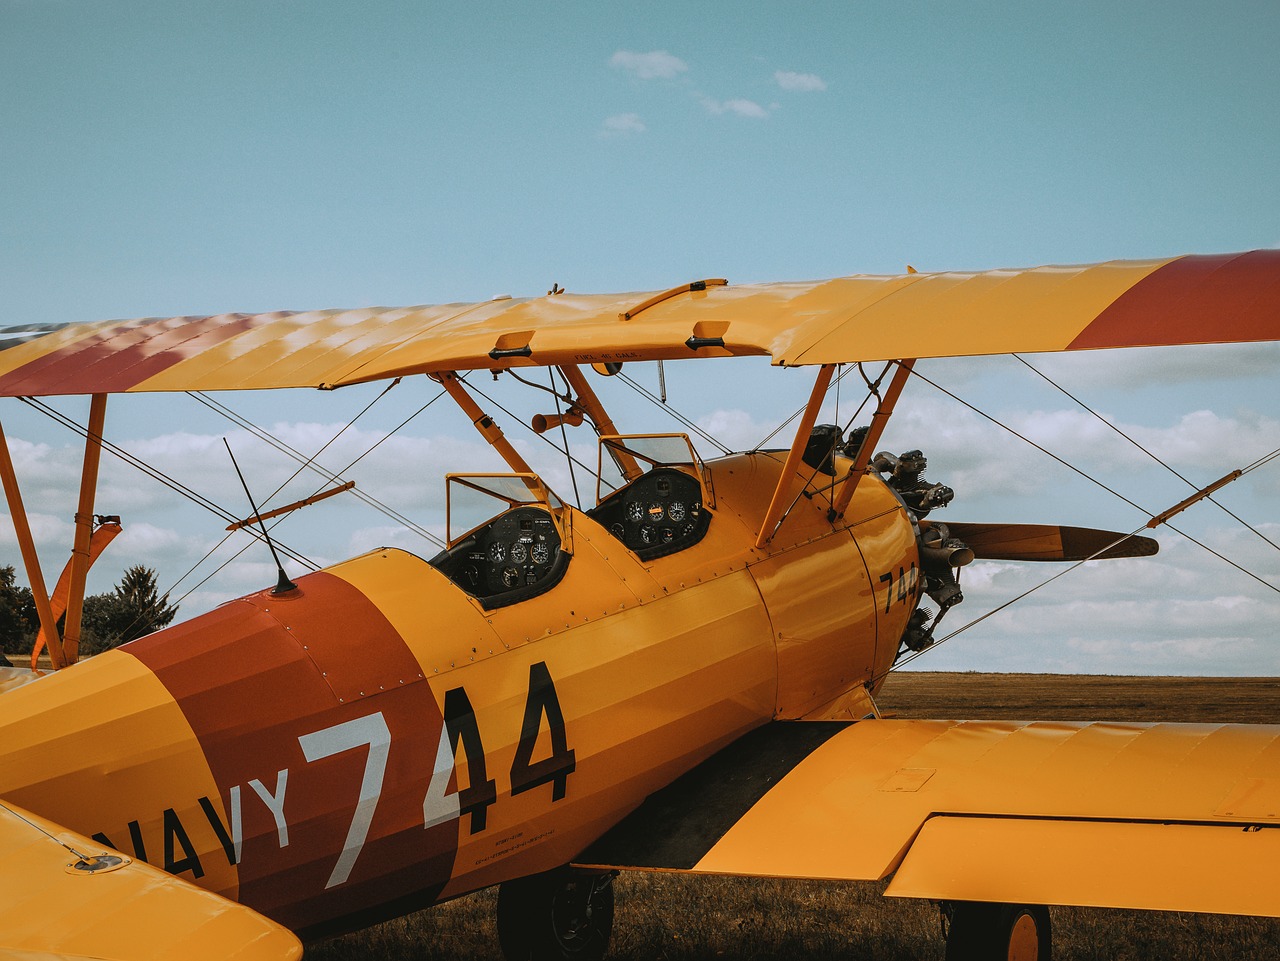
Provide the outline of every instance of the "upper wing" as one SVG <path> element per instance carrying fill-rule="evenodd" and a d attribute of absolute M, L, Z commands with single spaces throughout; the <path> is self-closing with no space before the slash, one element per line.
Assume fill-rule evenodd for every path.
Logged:
<path fill-rule="evenodd" d="M 825 281 L 731 286 L 707 280 L 658 294 L 571 295 L 438 306 L 161 318 L 78 325 L 27 325 L 0 330 L 0 396 L 337 386 L 411 373 L 706 356 L 768 355 L 774 363 L 791 365 L 1173 344 L 1280 340 L 1280 250 L 1262 250 L 1241 254 L 1008 270 L 848 277 Z"/>
<path fill-rule="evenodd" d="M 94 870 L 79 855 L 104 858 L 102 845 L 10 805 L 0 805 L 0 954 L 7 958 L 54 959 L 106 959 L 112 961 L 295 961 L 303 954 L 298 938 L 258 913 L 145 864 L 117 854 Z"/>
<path fill-rule="evenodd" d="M 1280 853 L 1280 726 L 892 720 L 855 722 L 774 722 L 735 743 L 647 802 L 577 860 L 584 865 L 786 877 L 874 880 L 894 875 L 886 894 L 950 900 L 1083 905 L 1280 916 L 1280 889 L 1270 881 Z"/>

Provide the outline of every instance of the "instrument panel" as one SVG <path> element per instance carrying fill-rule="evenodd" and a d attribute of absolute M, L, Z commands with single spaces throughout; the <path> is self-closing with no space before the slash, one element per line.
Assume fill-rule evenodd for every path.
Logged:
<path fill-rule="evenodd" d="M 539 507 L 517 507 L 498 516 L 432 560 L 431 564 L 470 594 L 478 598 L 489 609 L 517 602 L 544 592 L 561 580 L 570 556 L 561 550 L 561 538 L 548 511 Z"/>
<path fill-rule="evenodd" d="M 705 534 L 712 516 L 702 503 L 702 489 L 698 481 L 682 470 L 659 466 L 611 495 L 588 514 L 643 560 L 647 560 L 679 552 L 699 542 Z"/>

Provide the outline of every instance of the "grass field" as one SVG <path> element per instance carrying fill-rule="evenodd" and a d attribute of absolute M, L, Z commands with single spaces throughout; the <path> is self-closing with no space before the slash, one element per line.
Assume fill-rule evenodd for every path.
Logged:
<path fill-rule="evenodd" d="M 936 907 L 928 903 L 881 898 L 882 884 L 706 878 L 625 873 L 617 882 L 618 907 L 610 956 L 621 961 L 702 959 L 873 959 L 877 961 L 940 959 L 944 950 Z M 946 673 L 903 673 L 891 675 L 879 699 L 883 711 L 900 717 L 1086 719 L 1280 723 L 1280 678 L 1152 678 Z M 1153 912 L 1057 908 L 1052 910 L 1056 961 L 1145 961 L 1256 961 L 1280 958 L 1280 920 Z M 352 935 L 308 947 L 306 961 L 445 959 L 497 961 L 500 957 L 493 926 L 496 892 L 486 891 Z M 1280 869 L 1263 883 L 1280 883 Z"/>

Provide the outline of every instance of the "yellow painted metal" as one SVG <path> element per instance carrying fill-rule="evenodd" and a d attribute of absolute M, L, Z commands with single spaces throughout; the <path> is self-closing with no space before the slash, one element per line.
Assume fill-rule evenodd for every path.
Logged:
<path fill-rule="evenodd" d="M 885 895 L 940 899 L 1114 907 L 1280 917 L 1280 891 L 1274 883 L 1274 866 L 1280 858 L 1280 829 L 1242 830 L 1239 825 L 1172 824 L 1168 823 L 943 817 L 927 820 L 896 873 Z"/>
<path fill-rule="evenodd" d="M 831 510 L 834 517 L 842 517 L 860 483 L 882 434 L 893 412 L 897 401 L 915 363 L 913 359 L 900 362 L 889 385 L 873 416 L 864 440 L 847 474 L 848 478 L 835 497 Z"/>
<path fill-rule="evenodd" d="M 462 893 L 519 874 L 545 870 L 563 863 L 646 797 L 729 741 L 772 716 L 776 695 L 776 659 L 768 621 L 753 579 L 741 564 L 733 571 L 672 592 L 660 588 L 645 568 L 678 561 L 679 554 L 645 565 L 590 518 L 569 507 L 576 549 L 562 582 L 545 593 L 509 607 L 484 612 L 434 569 L 403 551 L 379 551 L 334 567 L 331 572 L 357 587 L 379 606 L 409 646 L 442 707 L 447 690 L 462 687 L 469 693 L 483 737 L 488 776 L 497 778 L 500 801 L 488 808 L 486 829 L 472 836 L 467 817 L 461 818 L 453 878 L 441 897 Z M 528 695 L 530 665 L 544 662 L 554 682 L 577 765 L 564 798 L 552 802 L 550 785 L 513 796 L 503 779 L 512 766 Z M 459 750 L 455 768 L 456 785 L 470 784 L 469 757 Z M 739 551 L 749 542 L 750 533 L 736 525 Z M 549 751 L 544 728 L 534 760 Z"/>
<path fill-rule="evenodd" d="M 97 484 L 107 399 L 105 394 L 94 394 L 91 399 L 78 505 L 75 517 L 75 531 L 72 555 L 64 635 L 62 641 L 64 660 L 69 664 L 77 662 L 83 609 L 85 583 L 91 560 L 89 547 L 92 531 L 94 500 Z"/>
<path fill-rule="evenodd" d="M 10 514 L 42 630 L 51 641 L 49 645 L 51 660 L 55 668 L 61 669 L 65 664 L 62 648 L 46 585 L 44 580 L 7 442 L 2 426 L 0 426 L 0 479 L 3 483 Z"/>
<path fill-rule="evenodd" d="M 700 861 L 695 870 L 717 873 L 875 880 L 896 871 L 924 823 L 937 813 L 991 817 L 1226 824 L 1238 831 L 1249 824 L 1280 822 L 1260 819 L 1255 812 L 1262 805 L 1280 813 L 1280 779 L 1262 790 L 1273 792 L 1266 802 L 1257 801 L 1243 818 L 1218 812 L 1222 802 L 1242 780 L 1266 778 L 1280 763 L 1280 726 L 876 720 L 856 724 L 827 741 L 753 807 Z M 1063 900 L 1069 900 L 1084 879 L 1062 875 Z M 965 855 L 979 861 L 988 854 L 975 848 Z"/>
<path fill-rule="evenodd" d="M 96 656 L 68 670 L 5 693 L 0 732 L 6 751 L 0 786 L 0 796 L 62 824 L 90 831 L 103 831 L 118 846 L 130 843 L 129 821 L 135 821 L 153 859 L 164 851 L 164 812 L 169 808 L 182 822 L 205 870 L 201 885 L 235 901 L 238 889 L 238 870 L 227 863 L 222 846 L 197 800 L 204 796 L 214 805 L 224 825 L 231 823 L 204 754 L 181 709 L 153 673 L 122 649 Z M 74 763 L 71 759 L 93 757 L 92 765 Z"/>
<path fill-rule="evenodd" d="M 586 599 L 581 593 L 557 595 L 558 589 L 526 603 L 539 606 L 525 621 L 506 608 L 490 613 L 495 629 L 512 648 L 508 655 L 475 663 L 432 682 L 438 698 L 455 685 L 487 694 L 476 706 L 477 724 L 486 734 L 486 759 L 491 777 L 498 771 L 500 795 L 505 789 L 501 779 L 512 763 L 526 700 L 530 663 L 544 662 L 555 683 L 577 761 L 564 799 L 552 802 L 550 785 L 493 804 L 485 832 L 473 835 L 461 824 L 453 878 L 441 897 L 473 890 L 512 876 L 550 869 L 566 862 L 655 790 L 771 715 L 774 698 L 774 652 L 752 578 L 741 572 L 629 608 L 616 616 L 582 618 L 572 627 L 525 640 L 531 623 L 569 624 Z M 458 764 L 459 784 L 466 781 L 465 766 Z M 580 549 L 565 580 L 584 557 Z M 534 758 L 547 756 L 545 738 Z"/>
<path fill-rule="evenodd" d="M 563 365 L 559 369 L 572 388 L 576 401 L 584 410 L 595 426 L 598 436 L 615 435 L 619 432 L 585 376 L 577 365 Z M 619 467 L 625 479 L 629 481 L 639 476 L 643 471 L 634 458 L 624 452 L 615 452 Z"/>
<path fill-rule="evenodd" d="M 777 648 L 779 682 L 776 715 L 783 718 L 799 718 L 831 700 L 833 691 L 844 691 L 870 678 L 876 645 L 876 612 L 867 570 L 851 537 L 833 534 L 754 563 L 750 569 L 769 612 Z"/>
<path fill-rule="evenodd" d="M 30 812 L 6 803 L 0 805 L 0 951 L 5 957 L 47 960 L 92 958 L 125 961 L 285 961 L 302 957 L 302 945 L 292 933 L 257 913 L 126 856 L 119 865 L 103 869 L 105 846 Z M 80 855 L 98 859 L 99 872 L 75 867 L 86 862 Z"/>
<path fill-rule="evenodd" d="M 1130 288 L 1170 260 L 1164 259 L 1077 266 L 1045 266 L 1022 270 L 1001 270 L 909 275 L 910 283 L 848 315 L 849 320 L 833 323 L 829 317 L 820 332 L 814 330 L 812 342 L 802 347 L 798 336 L 784 360 L 790 364 L 810 364 L 850 360 L 891 360 L 903 356 L 903 332 L 909 330 L 911 343 L 929 346 L 927 352 L 915 356 L 971 356 L 1009 352 L 1011 343 L 1018 342 L 1017 352 L 1062 351 L 1083 328 L 1082 318 L 1094 318 Z"/>
<path fill-rule="evenodd" d="M 770 503 L 760 524 L 755 544 L 758 549 L 763 549 L 773 537 L 797 485 L 796 473 L 827 389 L 834 373 L 834 365 L 824 365 L 819 371 L 805 409 Z"/>
<path fill-rule="evenodd" d="M 513 471 L 525 474 L 533 474 L 532 469 L 505 438 L 502 431 L 488 414 L 483 411 L 465 389 L 456 374 L 451 371 L 441 374 L 436 378 L 473 423 L 476 428 L 503 458 Z"/>

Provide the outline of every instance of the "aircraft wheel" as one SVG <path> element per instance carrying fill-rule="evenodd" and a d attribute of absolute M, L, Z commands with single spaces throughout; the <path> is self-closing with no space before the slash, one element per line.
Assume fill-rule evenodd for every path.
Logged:
<path fill-rule="evenodd" d="M 500 945 L 506 961 L 598 961 L 605 955 L 611 932 L 614 913 L 613 874 L 585 874 L 563 869 L 503 883 L 500 887 L 497 909 L 497 925 Z"/>
<path fill-rule="evenodd" d="M 955 902 L 950 906 L 947 933 L 946 961 L 1051 961 L 1051 929 L 1048 908 L 1037 906 L 974 902 Z"/>

